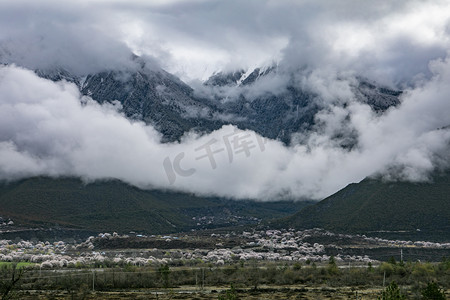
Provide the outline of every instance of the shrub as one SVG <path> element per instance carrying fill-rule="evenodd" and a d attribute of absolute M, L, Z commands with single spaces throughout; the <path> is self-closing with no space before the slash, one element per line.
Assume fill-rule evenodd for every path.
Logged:
<path fill-rule="evenodd" d="M 393 265 L 389 263 L 384 262 L 380 265 L 379 269 L 381 274 L 386 273 L 386 277 L 387 275 L 388 277 L 394 273 L 394 269 Z"/>
<path fill-rule="evenodd" d="M 297 271 L 301 269 L 302 267 L 301 263 L 297 262 L 295 264 L 294 262 L 293 269 Z"/>
<path fill-rule="evenodd" d="M 444 293 L 435 282 L 430 282 L 422 291 L 422 293 L 423 299 L 436 300 L 445 300 L 445 295 Z"/>
<path fill-rule="evenodd" d="M 163 281 L 163 286 L 164 288 L 168 288 L 170 284 L 169 283 L 169 278 L 170 270 L 168 265 L 167 264 L 162 266 L 158 269 L 158 271 L 161 277 L 162 283 Z"/>
<path fill-rule="evenodd" d="M 218 298 L 220 300 L 236 300 L 237 298 L 237 293 L 233 285 L 232 283 L 230 289 L 225 292 L 225 295 L 219 295 Z"/>
<path fill-rule="evenodd" d="M 335 275 L 339 273 L 339 270 L 336 264 L 335 260 L 333 256 L 331 256 L 329 260 L 329 261 L 328 265 L 327 270 L 330 275 Z"/>
<path fill-rule="evenodd" d="M 393 280 L 386 288 L 378 299 L 381 300 L 399 300 L 406 299 L 406 297 L 401 293 L 400 289 L 397 284 Z"/>

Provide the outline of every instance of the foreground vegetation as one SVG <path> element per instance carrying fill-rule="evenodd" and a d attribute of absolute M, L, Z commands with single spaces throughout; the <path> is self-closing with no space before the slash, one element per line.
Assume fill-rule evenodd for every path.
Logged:
<path fill-rule="evenodd" d="M 159 299 L 236 299 L 240 297 L 248 299 L 275 299 L 282 294 L 284 298 L 303 296 L 307 299 L 319 299 L 324 296 L 334 299 L 348 299 L 348 297 L 363 297 L 362 299 L 407 299 L 435 299 L 426 297 L 427 288 L 429 293 L 440 291 L 442 295 L 450 290 L 450 259 L 445 259 L 439 263 L 413 262 L 397 262 L 393 259 L 373 267 L 371 263 L 364 266 L 354 266 L 338 265 L 332 256 L 327 263 L 317 264 L 313 262 L 301 263 L 290 263 L 250 261 L 221 266 L 203 263 L 191 267 L 172 265 L 163 265 L 151 267 L 140 267 L 129 265 L 119 268 L 89 268 L 42 270 L 33 266 L 18 268 L 16 264 L 1 264 L 0 269 L 0 290 L 5 300 L 11 297 L 25 299 L 53 294 L 57 298 L 114 298 L 119 299 L 133 294 L 150 296 L 158 293 Z M 406 298 L 386 298 L 394 292 Z"/>
<path fill-rule="evenodd" d="M 35 240 L 0 240 L 0 299 L 227 299 L 379 299 L 423 299 L 434 294 L 443 296 L 450 289 L 450 259 L 442 257 L 450 257 L 450 243 L 441 243 L 422 241 L 389 240 L 358 235 L 338 234 L 318 229 L 300 231 L 265 229 L 261 230 L 234 232 L 207 231 L 161 236 L 147 236 L 137 233 L 126 235 L 103 233 L 90 237 L 84 241 L 56 241 L 52 242 Z"/>

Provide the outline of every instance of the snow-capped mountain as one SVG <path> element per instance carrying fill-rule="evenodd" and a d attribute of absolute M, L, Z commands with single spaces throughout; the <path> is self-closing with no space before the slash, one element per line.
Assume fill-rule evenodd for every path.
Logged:
<path fill-rule="evenodd" d="M 213 119 L 212 114 L 215 110 L 213 105 L 193 96 L 193 90 L 174 76 L 161 69 L 144 65 L 134 68 L 122 70 L 109 70 L 80 77 L 71 75 L 68 71 L 62 69 L 54 70 L 37 70 L 36 73 L 40 76 L 54 81 L 65 80 L 76 84 L 83 95 L 89 96 L 100 103 L 113 102 L 117 101 L 121 104 L 123 113 L 130 119 L 139 120 L 152 125 L 163 135 L 164 141 L 173 141 L 178 139 L 186 132 L 192 129 L 200 131 L 220 128 L 220 124 Z"/>
<path fill-rule="evenodd" d="M 306 71 L 300 70 L 297 74 L 280 71 L 274 66 L 249 70 L 240 70 L 226 73 L 222 72 L 216 73 L 195 90 L 175 76 L 155 66 L 148 66 L 141 60 L 134 58 L 137 67 L 121 70 L 108 70 L 84 76 L 74 76 L 64 69 L 42 70 L 35 71 L 40 76 L 55 81 L 64 80 L 75 83 L 82 93 L 101 103 L 118 101 L 122 106 L 122 110 L 128 118 L 140 120 L 153 125 L 163 136 L 164 141 L 175 141 L 188 131 L 210 132 L 226 124 L 233 124 L 242 129 L 251 129 L 265 137 L 279 140 L 287 144 L 291 142 L 293 134 L 304 133 L 315 130 L 317 112 L 329 109 L 330 105 L 347 105 L 347 99 L 325 100 L 318 92 L 303 86 L 298 79 L 308 75 Z M 351 84 L 352 91 L 359 102 L 368 104 L 374 111 L 381 113 L 390 107 L 398 104 L 401 92 L 382 87 L 361 78 Z M 354 144 L 353 137 L 339 134 L 343 146 Z"/>
<path fill-rule="evenodd" d="M 326 99 L 316 90 L 310 88 L 304 81 L 310 75 L 308 70 L 299 70 L 295 73 L 284 71 L 275 66 L 257 68 L 251 71 L 240 70 L 233 72 L 219 72 L 210 77 L 205 83 L 205 87 L 213 92 L 215 100 L 220 103 L 219 107 L 228 114 L 240 116 L 246 120 L 235 122 L 240 126 L 251 129 L 267 137 L 280 140 L 289 144 L 294 133 L 303 133 L 310 130 L 315 130 L 314 126 L 317 122 L 315 118 L 319 111 L 329 110 L 332 106 L 339 106 L 344 107 L 352 101 L 368 104 L 374 112 L 382 113 L 390 107 L 398 105 L 401 92 L 380 86 L 362 78 L 358 78 L 349 84 L 354 99 Z M 347 145 L 348 141 L 345 137 L 343 143 Z"/>

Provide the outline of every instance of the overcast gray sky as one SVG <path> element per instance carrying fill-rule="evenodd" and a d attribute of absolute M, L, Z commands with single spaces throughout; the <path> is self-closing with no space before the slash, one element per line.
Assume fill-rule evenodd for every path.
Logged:
<path fill-rule="evenodd" d="M 89 62 L 82 64 L 97 67 L 102 64 L 117 63 L 127 50 L 156 57 L 166 69 L 179 75 L 184 79 L 205 78 L 216 70 L 253 67 L 282 61 L 289 65 L 332 66 L 336 68 L 364 72 L 366 76 L 396 83 L 411 80 L 420 73 L 426 73 L 429 60 L 445 56 L 450 44 L 450 2 L 445 0 L 425 1 L 393 1 L 389 0 L 371 1 L 343 0 L 339 1 L 290 0 L 193 0 L 145 1 L 141 0 L 93 1 L 31 1 L 0 1 L 0 40 L 15 43 L 16 55 L 27 64 L 42 64 L 57 61 L 80 67 L 80 61 Z M 31 50 L 37 57 L 29 56 Z"/>
<path fill-rule="evenodd" d="M 411 180 L 424 180 L 432 170 L 448 166 L 449 130 L 440 128 L 450 125 L 450 63 L 448 57 L 450 42 L 450 1 L 444 1 L 239 1 L 235 0 L 109 1 L 19 1 L 0 1 L 0 61 L 20 66 L 0 67 L 0 178 L 8 179 L 34 175 L 75 175 L 88 179 L 117 178 L 142 187 L 171 189 L 238 198 L 274 199 L 283 197 L 320 199 L 353 182 L 375 173 Z M 217 168 L 213 169 L 208 160 L 196 160 L 196 149 L 212 139 L 221 140 L 236 129 L 230 125 L 205 136 L 190 134 L 180 143 L 162 144 L 158 133 L 150 126 L 127 120 L 110 105 L 99 105 L 82 97 L 75 86 L 67 83 L 56 83 L 39 78 L 32 72 L 25 69 L 63 67 L 78 75 L 110 69 L 127 67 L 131 53 L 152 57 L 164 68 L 187 81 L 204 79 L 215 71 L 248 68 L 276 63 L 293 70 L 306 66 L 312 71 L 298 81 L 331 103 L 318 116 L 323 126 L 303 143 L 287 147 L 276 141 L 268 140 L 263 150 L 256 148 L 249 157 L 236 155 L 232 163 L 225 150 L 217 156 Z M 364 76 L 384 84 L 405 88 L 401 105 L 381 116 L 373 113 L 368 106 L 357 102 L 350 87 L 356 76 Z M 172 162 L 179 153 L 185 153 L 182 168 L 196 170 L 191 176 L 179 177 L 171 184 L 163 163 L 168 156 Z M 358 147 L 349 151 L 336 146 L 330 136 L 336 129 L 355 131 L 359 137 Z M 345 107 L 333 104 L 333 99 L 345 99 L 349 104 Z M 255 132 L 240 133 L 248 134 L 257 141 Z"/>

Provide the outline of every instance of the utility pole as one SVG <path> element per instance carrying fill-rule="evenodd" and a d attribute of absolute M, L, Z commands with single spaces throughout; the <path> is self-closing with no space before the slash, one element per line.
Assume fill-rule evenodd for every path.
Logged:
<path fill-rule="evenodd" d="M 92 274 L 92 289 L 94 293 L 95 291 L 95 272 L 93 269 Z"/>
<path fill-rule="evenodd" d="M 403 262 L 403 249 L 401 249 L 401 254 L 400 252 L 401 256 L 401 260 L 399 261 Z"/>
<path fill-rule="evenodd" d="M 196 271 L 195 278 L 196 282 L 195 280 L 196 283 L 196 290 L 198 290 L 198 274 Z"/>
<path fill-rule="evenodd" d="M 204 268 L 202 268 L 202 290 L 204 290 L 204 281 L 205 279 Z"/>
<path fill-rule="evenodd" d="M 385 287 L 386 271 L 384 271 L 383 282 L 383 287 Z"/>

